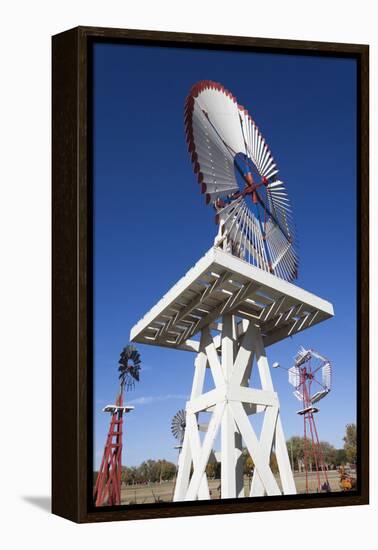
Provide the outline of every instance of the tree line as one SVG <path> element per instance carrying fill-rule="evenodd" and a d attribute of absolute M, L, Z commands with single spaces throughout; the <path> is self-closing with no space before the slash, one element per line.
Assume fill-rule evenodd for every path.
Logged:
<path fill-rule="evenodd" d="M 122 484 L 129 485 L 156 483 L 160 483 L 175 479 L 177 472 L 177 465 L 164 459 L 156 460 L 149 459 L 143 462 L 138 466 L 133 466 L 129 467 L 123 466 L 121 477 Z M 334 469 L 346 464 L 355 464 L 357 457 L 357 433 L 355 424 L 348 424 L 345 431 L 343 448 L 337 449 L 332 445 L 325 441 L 321 441 L 320 444 L 326 466 L 330 469 Z M 286 442 L 289 456 L 293 471 L 299 471 L 303 470 L 304 451 L 304 437 L 293 436 Z M 243 473 L 247 476 L 252 476 L 254 468 L 253 460 L 245 447 L 242 451 L 240 459 L 242 463 Z M 221 465 L 218 461 L 207 464 L 206 472 L 209 478 L 215 479 L 219 479 L 221 474 Z M 278 466 L 276 457 L 273 450 L 270 459 L 270 465 L 273 473 L 278 472 Z M 95 471 L 95 480 L 97 475 Z"/>
<path fill-rule="evenodd" d="M 171 480 L 175 477 L 177 468 L 175 464 L 164 459 L 156 460 L 149 459 L 149 460 L 142 462 L 138 467 L 134 466 L 128 467 L 122 466 L 121 481 L 124 484 L 131 485 L 145 483 L 160 483 Z"/>
<path fill-rule="evenodd" d="M 356 464 L 357 458 L 357 432 L 355 423 L 346 424 L 345 433 L 343 438 L 344 444 L 343 448 L 337 449 L 328 442 L 322 441 L 319 443 L 324 462 L 328 469 L 335 469 L 348 464 Z M 293 471 L 304 471 L 305 440 L 304 437 L 293 436 L 286 442 L 289 458 Z M 248 452 L 246 458 L 244 465 L 244 471 L 245 475 L 250 475 L 254 468 L 253 461 Z M 278 469 L 277 459 L 274 452 L 272 451 L 270 459 L 270 465 L 273 473 L 277 473 Z M 310 470 L 316 466 L 310 462 Z"/>

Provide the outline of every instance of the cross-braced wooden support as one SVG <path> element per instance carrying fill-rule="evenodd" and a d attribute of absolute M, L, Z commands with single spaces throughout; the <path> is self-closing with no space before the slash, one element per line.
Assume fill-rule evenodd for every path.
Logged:
<path fill-rule="evenodd" d="M 255 466 L 250 492 L 250 496 L 256 496 L 286 494 L 295 494 L 296 490 L 288 456 L 284 435 L 279 413 L 279 402 L 277 394 L 274 390 L 260 329 L 253 321 L 243 321 L 246 329 L 239 338 L 235 316 L 228 314 L 223 316 L 221 326 L 221 338 L 212 338 L 209 325 L 202 329 L 199 351 L 195 361 L 195 369 L 191 396 L 186 406 L 186 428 L 182 451 L 180 455 L 178 473 L 174 497 L 174 501 L 202 499 L 209 499 L 210 495 L 206 469 L 217 436 L 220 430 L 221 456 L 221 498 L 232 498 L 244 496 L 242 457 L 242 442 L 248 450 Z M 201 443 L 198 422 L 199 412 L 211 412 L 212 414 L 204 439 Z M 264 414 L 260 438 L 257 437 L 248 417 L 256 413 Z M 250 388 L 249 384 L 254 358 L 256 362 L 261 383 L 261 389 Z M 273 448 L 275 450 L 281 482 L 281 489 L 270 467 L 270 457 Z M 210 367 L 215 387 L 209 391 L 204 391 L 206 367 Z"/>

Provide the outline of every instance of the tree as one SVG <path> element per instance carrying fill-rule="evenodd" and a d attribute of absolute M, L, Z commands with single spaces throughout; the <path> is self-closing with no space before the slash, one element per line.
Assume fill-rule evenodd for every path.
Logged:
<path fill-rule="evenodd" d="M 287 442 L 287 447 L 289 458 L 292 463 L 293 470 L 300 470 L 300 464 L 304 459 L 304 448 L 305 446 L 303 437 L 293 436 Z M 323 455 L 325 464 L 327 465 L 334 464 L 336 460 L 336 450 L 333 445 L 325 441 L 321 441 L 320 445 Z M 308 439 L 308 448 L 311 449 L 311 443 Z M 310 461 L 310 468 L 316 467 Z"/>
<path fill-rule="evenodd" d="M 335 464 L 336 458 L 336 454 L 337 452 L 334 446 L 329 443 L 325 441 L 320 441 L 320 446 L 322 451 L 325 464 L 328 466 L 331 464 Z"/>
<path fill-rule="evenodd" d="M 206 471 L 208 476 L 214 479 L 220 479 L 221 477 L 221 462 L 213 462 L 208 464 L 208 467 L 210 467 L 209 472 L 210 472 L 209 474 L 207 469 Z"/>
<path fill-rule="evenodd" d="M 352 423 L 346 425 L 346 432 L 344 438 L 343 437 L 344 443 L 344 448 L 346 456 L 348 462 L 354 464 L 356 463 L 357 453 L 357 433 L 356 424 Z"/>
<path fill-rule="evenodd" d="M 270 466 L 273 473 L 278 473 L 279 470 L 276 455 L 272 450 L 270 458 Z"/>
<path fill-rule="evenodd" d="M 244 474 L 250 477 L 251 477 L 254 469 L 254 463 L 250 455 L 248 454 L 247 453 L 246 459 L 244 463 L 244 469 L 243 467 Z"/>
<path fill-rule="evenodd" d="M 297 469 L 299 472 L 300 468 L 300 462 L 303 461 L 304 455 L 304 437 L 294 436 L 287 441 L 287 446 L 289 458 L 292 465 L 293 470 Z"/>
<path fill-rule="evenodd" d="M 126 484 L 128 485 L 132 485 L 138 482 L 137 469 L 136 467 L 127 467 L 123 466 L 122 468 L 121 477 L 121 482 Z"/>
<path fill-rule="evenodd" d="M 336 466 L 345 465 L 347 461 L 346 453 L 345 449 L 337 449 L 336 452 L 335 462 Z"/>
<path fill-rule="evenodd" d="M 128 480 L 128 471 L 127 473 L 128 468 L 124 466 L 122 466 L 121 473 L 121 484 L 127 484 Z"/>
<path fill-rule="evenodd" d="M 217 463 L 213 462 L 210 462 L 206 467 L 206 473 L 209 478 L 214 479 L 216 478 L 217 468 Z"/>
<path fill-rule="evenodd" d="M 175 464 L 164 459 L 156 460 L 149 459 L 149 460 L 143 462 L 137 467 L 134 466 L 130 467 L 122 466 L 121 479 L 122 483 L 129 485 L 132 485 L 140 483 L 153 483 L 171 480 L 175 477 L 176 471 L 176 466 Z"/>
<path fill-rule="evenodd" d="M 166 461 L 164 458 L 163 460 L 159 460 L 160 472 L 159 480 L 160 482 L 165 481 L 169 481 L 167 480 L 173 479 L 176 473 L 176 466 L 172 462 Z"/>
<path fill-rule="evenodd" d="M 156 478 L 155 469 L 155 461 L 154 461 L 150 459 L 141 463 L 137 469 L 137 477 L 139 481 L 143 483 L 156 481 L 155 476 Z"/>

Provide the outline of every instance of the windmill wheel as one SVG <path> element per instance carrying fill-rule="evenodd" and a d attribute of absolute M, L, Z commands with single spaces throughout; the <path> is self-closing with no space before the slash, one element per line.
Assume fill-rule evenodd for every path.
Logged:
<path fill-rule="evenodd" d="M 181 409 L 174 416 L 171 423 L 171 431 L 174 437 L 182 444 L 184 437 L 186 426 L 186 414 L 185 410 Z"/>
<path fill-rule="evenodd" d="M 297 277 L 298 260 L 294 244 L 294 230 L 289 199 L 284 184 L 278 177 L 278 169 L 276 163 L 264 138 L 248 112 L 225 87 L 216 82 L 204 80 L 199 82 L 192 87 L 185 103 L 185 119 L 186 137 L 194 171 L 207 204 L 212 204 L 216 211 L 216 221 L 220 227 L 216 243 L 231 253 L 279 277 L 290 281 Z"/>
<path fill-rule="evenodd" d="M 127 345 L 120 354 L 118 370 L 120 374 L 118 375 L 122 385 L 128 388 L 133 387 L 135 383 L 135 381 L 139 381 L 140 372 L 141 366 L 141 360 L 140 355 L 136 348 L 132 345 Z"/>
<path fill-rule="evenodd" d="M 306 383 L 318 390 L 314 393 L 308 393 L 307 397 L 313 405 L 328 395 L 331 390 L 331 383 L 332 367 L 331 363 L 327 358 L 316 351 L 311 349 L 307 350 L 301 347 L 298 352 L 295 358 L 295 364 L 288 371 L 288 377 L 289 383 L 295 387 L 294 394 L 299 401 L 303 401 L 304 397 L 302 389 Z"/>

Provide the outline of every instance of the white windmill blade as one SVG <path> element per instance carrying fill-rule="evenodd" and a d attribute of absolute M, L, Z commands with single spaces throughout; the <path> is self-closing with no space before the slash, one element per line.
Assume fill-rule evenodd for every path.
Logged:
<path fill-rule="evenodd" d="M 329 392 L 331 388 L 331 379 L 332 369 L 331 365 L 329 361 L 328 361 L 323 365 L 322 370 L 322 384 Z"/>
<path fill-rule="evenodd" d="M 311 350 L 308 350 L 301 346 L 297 353 L 295 357 L 295 365 L 298 367 L 307 361 L 311 358 Z"/>
<path fill-rule="evenodd" d="M 299 390 L 295 390 L 293 393 L 293 394 L 299 401 L 303 401 L 303 395 Z"/>
<path fill-rule="evenodd" d="M 279 172 L 277 168 L 271 167 L 267 172 L 265 175 L 268 179 L 270 179 L 274 177 Z"/>
<path fill-rule="evenodd" d="M 263 243 L 263 238 L 260 226 L 256 222 L 255 218 L 250 215 L 250 212 L 243 198 L 234 208 L 230 205 L 222 210 L 219 214 L 224 221 L 225 228 L 232 240 L 243 248 L 244 253 L 248 255 L 249 262 L 266 271 L 269 267 Z"/>
<path fill-rule="evenodd" d="M 214 174 L 218 177 L 230 182 L 228 190 L 230 193 L 238 189 L 234 171 L 233 156 L 219 137 L 201 109 L 200 105 L 196 103 L 186 116 L 186 124 L 188 148 L 191 155 L 194 170 L 197 175 L 199 183 L 205 183 L 209 182 Z"/>
<path fill-rule="evenodd" d="M 311 350 L 313 358 L 314 357 L 320 359 L 320 360 L 325 362 L 329 362 L 327 358 L 326 357 L 322 355 L 318 352 L 314 350 Z"/>
<path fill-rule="evenodd" d="M 240 116 L 244 139 L 245 137 L 247 151 L 255 164 L 261 176 L 265 176 L 274 170 L 275 166 L 273 157 L 263 137 L 260 133 L 255 123 L 249 115 L 248 111 L 243 108 L 244 107 L 239 106 Z"/>
<path fill-rule="evenodd" d="M 290 242 L 292 245 L 295 238 L 294 233 L 294 225 L 291 211 L 286 209 L 281 209 L 280 205 L 274 204 L 271 200 L 269 193 L 267 194 L 269 207 L 271 211 L 279 222 L 279 226 L 275 223 L 274 223 L 280 230 L 286 241 Z M 296 254 L 295 246 L 292 246 L 294 254 Z"/>
<path fill-rule="evenodd" d="M 269 204 L 269 208 L 280 223 L 281 228 L 282 228 L 281 224 L 285 222 L 286 217 L 291 215 L 292 210 L 288 198 L 268 188 L 267 193 Z"/>
<path fill-rule="evenodd" d="M 196 109 L 203 114 L 202 120 L 208 132 L 212 132 L 214 141 L 221 141 L 227 136 L 226 144 L 235 154 L 244 150 L 243 136 L 240 123 L 238 107 L 236 100 L 230 96 L 226 95 L 219 85 L 214 84 L 203 84 L 196 98 Z M 216 140 L 214 136 L 219 137 Z"/>
<path fill-rule="evenodd" d="M 326 389 L 325 389 L 315 393 L 310 399 L 311 403 L 313 404 L 319 401 L 324 398 L 328 394 L 330 390 Z"/>
<path fill-rule="evenodd" d="M 285 189 L 285 188 L 282 181 L 277 179 L 268 184 L 267 188 L 270 190 L 278 189 L 282 190 Z"/>
<path fill-rule="evenodd" d="M 261 269 L 269 270 L 269 265 L 263 241 L 263 235 L 260 227 L 255 218 L 251 216 L 248 207 L 245 205 L 246 215 L 246 223 L 244 232 L 245 240 L 245 249 L 248 253 L 250 257 L 249 261 Z"/>
<path fill-rule="evenodd" d="M 218 224 L 221 220 L 225 222 L 227 218 L 234 213 L 237 209 L 242 207 L 244 202 L 242 197 L 239 197 L 239 198 L 231 202 L 222 208 L 218 210 L 217 217 L 217 222 Z"/>
<path fill-rule="evenodd" d="M 288 369 L 288 380 L 290 384 L 297 388 L 300 384 L 300 369 L 296 366 L 294 366 Z"/>
<path fill-rule="evenodd" d="M 269 149 L 267 145 L 264 140 L 262 153 L 260 159 L 260 163 L 259 170 L 262 176 L 264 176 L 268 174 L 273 171 L 276 167 L 274 160 Z"/>

